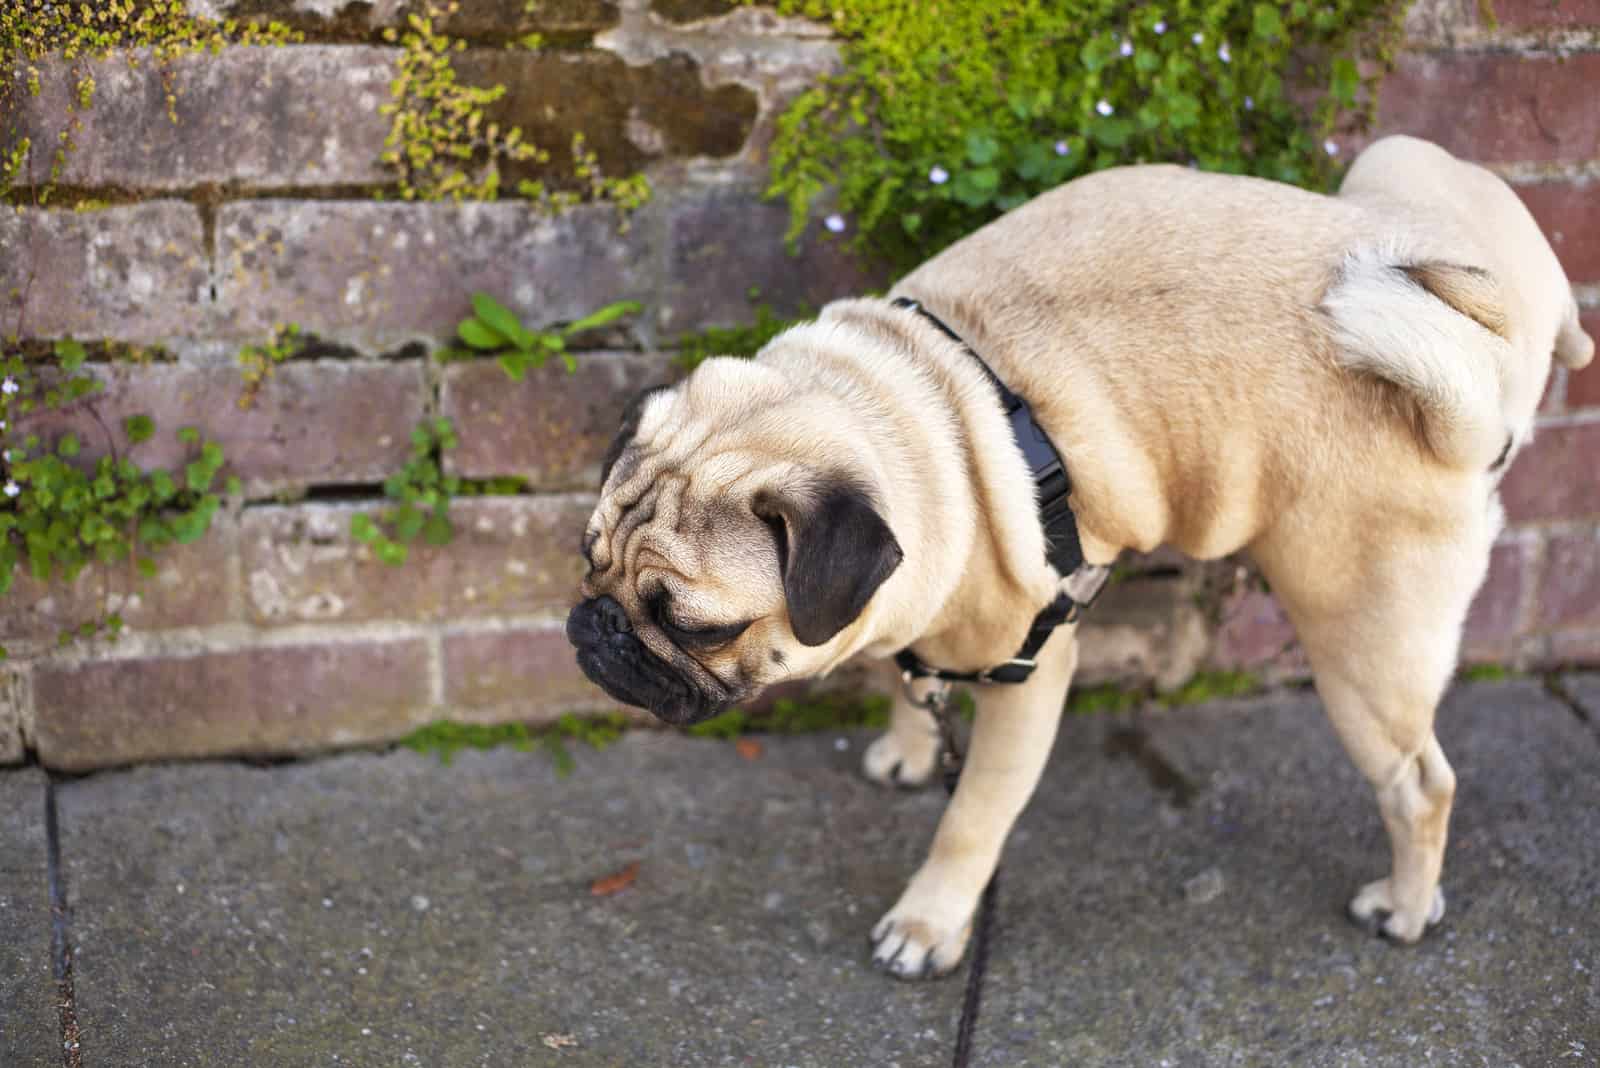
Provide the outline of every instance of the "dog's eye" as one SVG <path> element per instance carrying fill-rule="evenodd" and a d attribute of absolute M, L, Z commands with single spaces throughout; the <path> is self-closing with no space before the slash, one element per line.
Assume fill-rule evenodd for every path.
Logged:
<path fill-rule="evenodd" d="M 725 644 L 737 638 L 750 626 L 752 621 L 748 621 L 732 624 L 703 626 L 693 625 L 680 625 L 663 618 L 660 623 L 663 630 L 678 644 L 702 647 L 710 647 Z"/>

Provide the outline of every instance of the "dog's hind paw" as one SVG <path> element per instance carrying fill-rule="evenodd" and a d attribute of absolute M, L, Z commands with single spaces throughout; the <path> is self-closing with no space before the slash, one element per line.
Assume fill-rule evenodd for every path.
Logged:
<path fill-rule="evenodd" d="M 1385 878 L 1370 883 L 1361 889 L 1351 901 L 1347 910 L 1352 921 L 1372 933 L 1398 943 L 1409 944 L 1416 942 L 1428 928 L 1438 923 L 1444 916 L 1445 902 L 1442 890 L 1436 887 L 1426 912 L 1420 908 L 1406 909 L 1397 907 L 1390 878 Z"/>
<path fill-rule="evenodd" d="M 939 753 L 938 734 L 919 731 L 898 731 L 890 729 L 870 744 L 864 754 L 863 771 L 867 778 L 880 784 L 910 788 L 926 785 L 931 779 Z"/>

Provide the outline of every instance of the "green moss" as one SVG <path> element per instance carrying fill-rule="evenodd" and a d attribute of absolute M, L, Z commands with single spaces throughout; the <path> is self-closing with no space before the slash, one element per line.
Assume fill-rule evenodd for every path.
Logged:
<path fill-rule="evenodd" d="M 698 333 L 684 335 L 679 339 L 676 361 L 685 368 L 691 370 L 708 358 L 715 356 L 749 357 L 753 355 L 779 334 L 790 327 L 806 320 L 810 316 L 804 315 L 793 318 L 779 318 L 767 304 L 757 304 L 754 309 L 755 319 L 753 323 L 728 327 L 710 327 Z"/>
<path fill-rule="evenodd" d="M 899 265 L 912 265 L 1024 200 L 1080 174 L 1130 162 L 1174 161 L 1217 171 L 1252 174 L 1316 188 L 1329 187 L 1339 167 L 1322 143 L 1336 122 L 1353 118 L 1374 87 L 1357 72 L 1354 55 L 1390 48 L 1405 4 L 1383 0 L 1294 0 L 1245 4 L 1230 0 L 1188 0 L 1175 4 L 1130 5 L 1120 0 L 973 0 L 911 15 L 905 0 L 780 0 L 779 10 L 828 22 L 845 40 L 844 70 L 799 97 L 782 118 L 771 153 L 771 193 L 789 201 L 794 238 L 819 200 L 835 198 L 857 245 L 878 251 Z M 1300 84 L 1325 88 L 1308 116 L 1291 93 Z"/>
<path fill-rule="evenodd" d="M 778 699 L 768 711 L 753 713 L 735 708 L 686 729 L 694 737 L 730 739 L 749 733 L 794 734 L 861 727 L 884 727 L 888 724 L 890 700 L 887 696 L 875 695 L 827 695 L 804 700 Z"/>
<path fill-rule="evenodd" d="M 449 765 L 457 754 L 464 749 L 482 750 L 505 747 L 526 751 L 541 747 L 550 755 L 559 774 L 566 776 L 576 765 L 566 745 L 570 742 L 581 743 L 597 751 L 603 749 L 618 739 L 627 725 L 627 718 L 620 712 L 584 718 L 573 714 L 563 715 L 556 723 L 544 728 L 532 728 L 522 723 L 487 725 L 440 721 L 425 725 L 396 743 L 420 753 L 436 755 L 443 764 Z"/>
<path fill-rule="evenodd" d="M 1460 680 L 1466 682 L 1492 682 L 1505 681 L 1514 677 L 1514 673 L 1502 665 L 1494 664 L 1476 664 L 1462 667 L 1458 675 Z"/>
<path fill-rule="evenodd" d="M 1197 704 L 1213 700 L 1243 697 L 1259 692 L 1263 688 L 1259 679 L 1251 673 L 1240 671 L 1199 672 L 1176 691 L 1158 697 L 1159 702 L 1168 708 Z"/>
<path fill-rule="evenodd" d="M 1085 715 L 1126 713 L 1139 707 L 1145 698 L 1143 693 L 1124 689 L 1114 684 L 1105 684 L 1096 686 L 1072 690 L 1066 706 L 1067 713 Z"/>

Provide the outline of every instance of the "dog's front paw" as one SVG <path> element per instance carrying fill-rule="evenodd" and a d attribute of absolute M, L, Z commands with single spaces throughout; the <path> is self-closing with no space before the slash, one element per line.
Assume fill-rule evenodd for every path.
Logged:
<path fill-rule="evenodd" d="M 971 932 L 971 919 L 977 902 L 916 893 L 914 884 L 871 931 L 874 967 L 905 980 L 937 977 L 949 973 L 961 960 Z"/>
<path fill-rule="evenodd" d="M 1436 887 L 1427 907 L 1406 907 L 1397 900 L 1389 877 L 1368 884 L 1357 893 L 1348 906 L 1348 913 L 1354 922 L 1393 941 L 1408 944 L 1416 942 L 1427 928 L 1439 922 L 1444 915 L 1445 903 L 1442 890 Z"/>
<path fill-rule="evenodd" d="M 921 731 L 897 731 L 891 728 L 869 745 L 863 759 L 863 772 L 870 780 L 886 785 L 905 787 L 916 787 L 924 785 L 930 781 L 939 753 L 939 739 L 937 733 Z"/>

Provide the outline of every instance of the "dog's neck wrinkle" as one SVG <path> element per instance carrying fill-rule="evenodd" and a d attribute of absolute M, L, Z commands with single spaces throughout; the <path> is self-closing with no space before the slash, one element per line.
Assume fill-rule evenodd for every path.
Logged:
<path fill-rule="evenodd" d="M 795 329 L 759 356 L 827 389 L 853 410 L 860 430 L 891 456 L 886 470 L 928 472 L 936 477 L 877 487 L 907 557 L 854 625 L 841 635 L 838 662 L 861 650 L 883 656 L 912 644 L 942 666 L 959 670 L 981 668 L 1011 657 L 1024 638 L 1033 615 L 1014 613 L 1019 600 L 1040 608 L 1054 597 L 1060 580 L 1045 559 L 1043 535 L 1035 509 L 1023 516 L 1008 516 L 998 501 L 1034 498 L 1034 488 L 989 380 L 969 354 L 930 325 L 882 300 L 849 300 L 827 306 L 817 322 Z M 839 388 L 837 364 L 849 364 L 851 378 L 871 377 L 875 388 L 865 391 Z M 841 341 L 848 343 L 850 356 L 837 355 Z"/>

